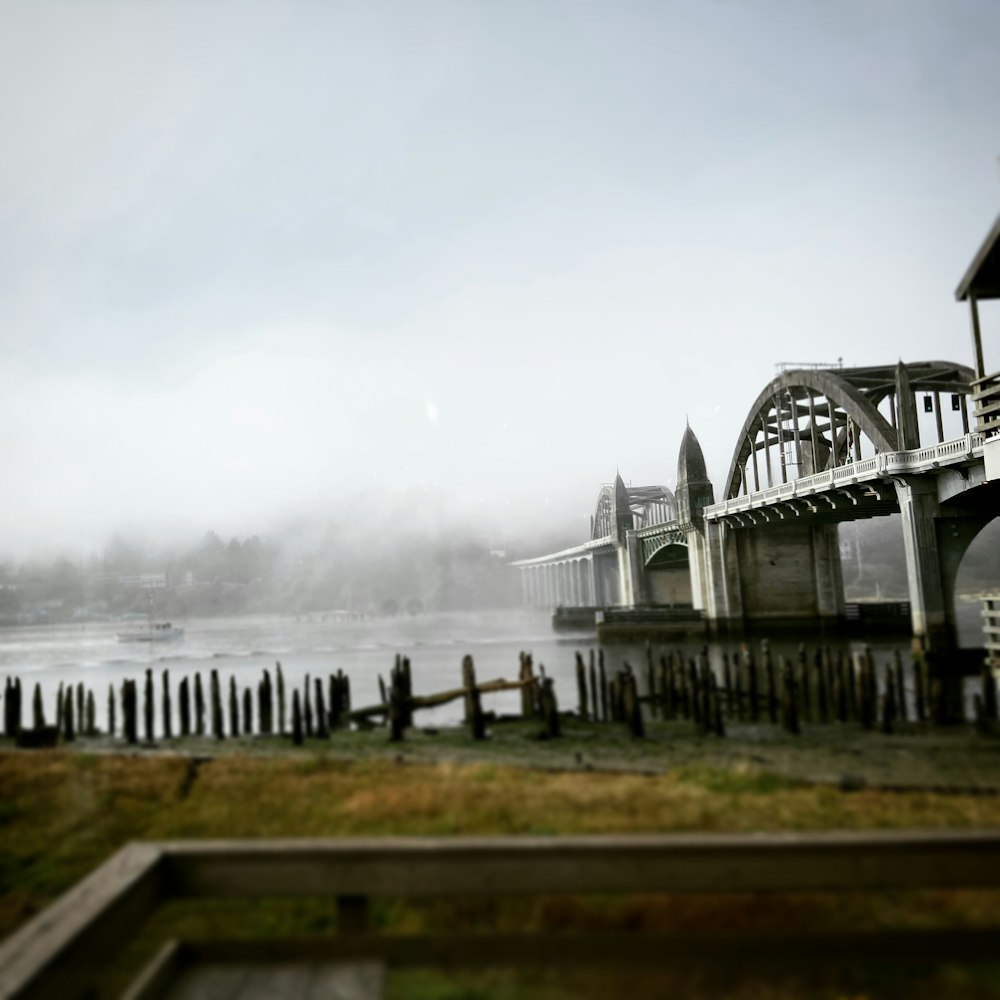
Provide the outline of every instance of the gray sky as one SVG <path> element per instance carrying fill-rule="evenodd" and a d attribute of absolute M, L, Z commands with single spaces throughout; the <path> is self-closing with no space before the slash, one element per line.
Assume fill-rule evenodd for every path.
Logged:
<path fill-rule="evenodd" d="M 3 463 L 0 550 L 16 553 L 36 544 L 99 547 L 110 530 L 265 532 L 277 516 L 321 511 L 359 493 L 411 494 L 514 532 L 522 522 L 586 526 L 601 480 L 674 483 L 677 449 L 688 414 L 719 488 L 748 406 L 782 361 L 970 360 L 968 318 L 951 293 L 1000 207 L 1000 6 L 993 0 L 866 2 L 662 2 L 136 3 L 0 1 L 0 457 Z"/>

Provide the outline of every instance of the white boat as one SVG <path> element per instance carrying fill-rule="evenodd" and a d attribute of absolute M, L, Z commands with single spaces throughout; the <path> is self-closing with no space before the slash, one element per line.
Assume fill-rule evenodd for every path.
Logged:
<path fill-rule="evenodd" d="M 148 628 L 116 633 L 116 639 L 120 642 L 153 642 L 170 641 L 182 639 L 184 635 L 184 629 L 174 626 L 171 622 L 155 623 L 151 622 Z"/>

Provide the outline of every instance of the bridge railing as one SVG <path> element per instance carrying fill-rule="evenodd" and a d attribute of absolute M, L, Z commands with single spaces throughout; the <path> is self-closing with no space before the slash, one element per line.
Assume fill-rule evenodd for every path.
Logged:
<path fill-rule="evenodd" d="M 848 484 L 887 478 L 893 475 L 931 470 L 940 466 L 968 460 L 981 454 L 985 438 L 983 434 L 976 432 L 957 439 L 922 448 L 905 451 L 887 452 L 752 493 L 722 501 L 705 509 L 706 518 L 713 519 L 782 501 L 811 495 Z"/>

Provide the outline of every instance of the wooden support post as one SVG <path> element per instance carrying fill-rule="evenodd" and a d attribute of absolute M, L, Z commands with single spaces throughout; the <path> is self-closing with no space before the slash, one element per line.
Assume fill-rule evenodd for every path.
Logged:
<path fill-rule="evenodd" d="M 305 737 L 311 739 L 314 735 L 314 721 L 311 696 L 311 690 L 310 675 L 306 673 L 303 686 L 303 720 Z"/>
<path fill-rule="evenodd" d="M 163 734 L 165 739 L 172 739 L 171 698 L 169 680 L 169 670 L 164 670 L 161 676 L 163 692 L 162 697 Z"/>
<path fill-rule="evenodd" d="M 180 733 L 181 737 L 189 737 L 191 730 L 190 694 L 189 689 L 189 679 L 186 675 L 180 682 L 178 691 L 179 699 Z"/>
<path fill-rule="evenodd" d="M 603 721 L 610 721 L 611 717 L 609 701 L 609 688 L 605 665 L 604 652 L 602 648 L 598 652 L 601 711 L 601 716 Z"/>
<path fill-rule="evenodd" d="M 586 669 L 584 665 L 584 661 L 580 651 L 575 651 L 575 666 L 578 697 L 578 714 L 580 719 L 585 721 L 588 717 L 588 708 L 586 678 Z"/>
<path fill-rule="evenodd" d="M 235 677 L 230 676 L 229 699 L 230 735 L 235 738 L 240 737 L 239 701 Z"/>
<path fill-rule="evenodd" d="M 276 690 L 278 706 L 278 719 L 279 735 L 284 736 L 286 732 L 286 707 L 285 684 L 281 665 L 280 661 L 277 661 L 275 670 L 276 676 Z"/>
<path fill-rule="evenodd" d="M 296 746 L 302 746 L 304 741 L 304 736 L 302 710 L 299 692 L 297 688 L 293 690 L 292 709 L 292 743 Z"/>
<path fill-rule="evenodd" d="M 116 702 L 113 684 L 109 684 L 108 699 L 107 703 L 108 707 L 108 737 L 113 740 L 116 732 Z"/>
<path fill-rule="evenodd" d="M 327 713 L 324 696 L 322 678 L 316 677 L 314 681 L 316 712 L 316 736 L 320 739 L 329 739 L 329 719 Z"/>
<path fill-rule="evenodd" d="M 154 696 L 152 673 L 152 669 L 147 669 L 144 693 L 144 735 L 147 742 L 152 742 L 154 737 L 154 704 L 153 700 Z"/>
<path fill-rule="evenodd" d="M 772 725 L 776 725 L 778 721 L 778 710 L 776 684 L 775 669 L 768 639 L 763 639 L 761 643 L 762 660 L 765 677 L 767 703 L 769 718 Z"/>
<path fill-rule="evenodd" d="M 205 735 L 205 707 L 204 694 L 200 672 L 195 674 L 194 692 L 195 718 L 195 734 L 200 737 Z"/>
<path fill-rule="evenodd" d="M 590 701 L 591 716 L 594 721 L 598 720 L 600 716 L 599 699 L 599 691 L 597 679 L 596 662 L 596 652 L 592 647 L 589 653 L 589 660 L 588 669 Z"/>
<path fill-rule="evenodd" d="M 223 711 L 220 679 L 217 670 L 212 670 L 210 677 L 210 686 L 212 729 L 213 737 L 220 740 L 225 738 L 223 719 Z"/>
<path fill-rule="evenodd" d="M 246 686 L 243 691 L 243 721 L 243 734 L 248 737 L 253 735 L 253 700 L 250 688 Z"/>

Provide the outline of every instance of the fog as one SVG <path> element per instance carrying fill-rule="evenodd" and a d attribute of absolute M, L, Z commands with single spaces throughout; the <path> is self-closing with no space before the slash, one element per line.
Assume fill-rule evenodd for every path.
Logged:
<path fill-rule="evenodd" d="M 91 4 L 40 2 L 0 5 L 0 453 L 3 463 L 0 552 L 13 558 L 69 552 L 81 560 L 101 552 L 114 532 L 160 547 L 187 545 L 211 529 L 229 537 L 286 537 L 293 523 L 335 524 L 388 546 L 394 533 L 451 531 L 496 546 L 583 539 L 599 486 L 620 468 L 628 482 L 672 484 L 685 418 L 699 435 L 718 492 L 747 408 L 781 361 L 877 363 L 944 358 L 970 364 L 968 317 L 952 293 L 998 210 L 1000 6 L 984 2 L 786 3 L 336 3 Z M 986 315 L 987 364 L 999 368 L 996 309 Z"/>

